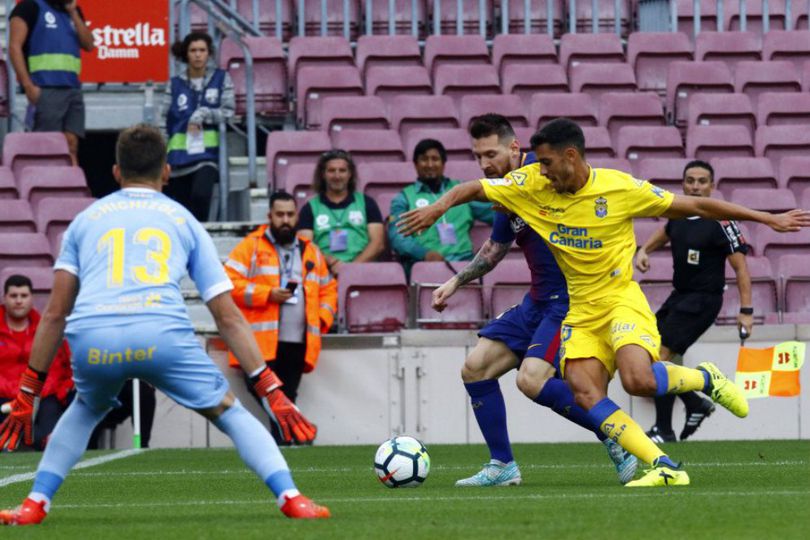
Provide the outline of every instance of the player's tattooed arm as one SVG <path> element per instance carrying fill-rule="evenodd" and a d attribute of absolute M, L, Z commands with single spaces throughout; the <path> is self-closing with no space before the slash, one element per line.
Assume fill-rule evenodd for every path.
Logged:
<path fill-rule="evenodd" d="M 472 261 L 456 275 L 458 286 L 462 286 L 472 281 L 481 277 L 491 271 L 506 255 L 510 248 L 510 244 L 496 242 L 491 239 L 487 239 Z"/>

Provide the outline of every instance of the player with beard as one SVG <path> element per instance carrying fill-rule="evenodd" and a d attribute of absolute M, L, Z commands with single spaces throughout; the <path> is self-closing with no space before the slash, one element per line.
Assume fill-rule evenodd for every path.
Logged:
<path fill-rule="evenodd" d="M 518 369 L 517 386 L 527 397 L 591 431 L 604 443 L 616 468 L 620 482 L 624 484 L 634 477 L 638 460 L 603 434 L 589 419 L 586 411 L 576 405 L 571 390 L 563 380 L 555 376 L 560 342 L 560 326 L 568 310 L 568 295 L 565 279 L 544 241 L 514 213 L 496 213 L 491 235 L 470 264 L 433 292 L 433 308 L 441 312 L 458 288 L 487 274 L 505 257 L 514 240 L 521 249 L 532 274 L 532 286 L 521 304 L 513 306 L 499 315 L 479 332 L 479 341 L 468 356 L 462 369 L 462 379 L 471 400 L 472 409 L 490 452 L 490 460 L 481 471 L 456 483 L 458 487 L 516 485 L 521 483 L 521 475 L 512 453 L 507 428 L 505 405 L 498 378 L 513 369 Z M 469 128 L 474 153 L 486 178 L 501 178 L 511 171 L 536 162 L 534 153 L 522 153 L 514 131 L 507 118 L 498 114 L 485 114 L 473 119 Z"/>
<path fill-rule="evenodd" d="M 329 273 L 324 255 L 312 241 L 297 233 L 298 213 L 295 200 L 291 194 L 279 190 L 270 196 L 269 223 L 258 228 L 239 243 L 230 254 L 225 264 L 226 271 L 234 286 L 232 297 L 250 324 L 264 360 L 283 382 L 282 390 L 294 403 L 303 373 L 311 372 L 317 363 L 321 347 L 321 335 L 328 331 L 334 320 L 337 307 L 337 282 Z M 280 433 L 276 425 L 271 423 L 274 435 L 280 444 L 290 444 L 292 440 Z M 237 365 L 237 359 L 231 355 L 231 365 Z M 312 439 L 296 441 L 300 443 L 311 443 Z"/>

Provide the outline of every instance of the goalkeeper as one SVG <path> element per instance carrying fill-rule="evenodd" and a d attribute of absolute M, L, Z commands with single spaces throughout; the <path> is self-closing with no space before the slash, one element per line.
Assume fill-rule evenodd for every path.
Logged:
<path fill-rule="evenodd" d="M 36 473 L 33 489 L 18 509 L 0 511 L 0 523 L 8 525 L 32 525 L 41 523 L 49 512 L 51 501 L 69 471 L 83 455 L 93 429 L 117 402 L 116 396 L 127 378 L 142 378 L 180 404 L 200 413 L 231 438 L 243 460 L 275 495 L 282 512 L 290 518 L 329 518 L 329 511 L 298 493 L 286 463 L 271 435 L 233 396 L 224 377 L 203 350 L 195 336 L 180 293 L 179 281 L 188 271 L 214 317 L 222 337 L 251 378 L 268 414 L 273 417 L 287 437 L 306 442 L 314 438 L 316 430 L 282 392 L 278 378 L 263 362 L 249 327 L 230 296 L 231 284 L 220 263 L 212 240 L 190 212 L 159 192 L 171 173 L 166 161 L 166 145 L 159 131 L 149 126 L 137 126 L 121 132 L 117 144 L 114 174 L 122 189 L 98 201 L 76 217 L 64 235 L 61 253 L 56 263 L 53 290 L 33 343 L 29 364 L 8 417 L 0 427 L 0 448 L 14 450 L 22 438 L 30 444 L 34 416 L 45 376 L 65 334 L 71 346 L 77 396 L 56 425 Z"/>

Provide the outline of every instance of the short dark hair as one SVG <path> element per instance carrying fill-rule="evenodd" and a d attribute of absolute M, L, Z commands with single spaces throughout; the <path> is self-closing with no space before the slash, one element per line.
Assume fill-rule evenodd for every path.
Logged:
<path fill-rule="evenodd" d="M 515 138 L 515 132 L 510 122 L 505 116 L 495 113 L 488 113 L 477 116 L 472 119 L 468 129 L 470 136 L 474 139 L 479 139 L 496 135 L 498 136 L 499 141 L 504 142 L 508 139 Z"/>
<path fill-rule="evenodd" d="M 156 127 L 146 124 L 139 124 L 124 130 L 119 134 L 116 146 L 116 161 L 122 176 L 125 180 L 136 179 L 143 179 L 156 180 L 160 178 L 166 161 L 167 148 L 162 134 Z"/>
<path fill-rule="evenodd" d="M 415 145 L 413 152 L 412 161 L 415 163 L 419 157 L 423 155 L 432 149 L 437 150 L 443 163 L 446 163 L 447 159 L 447 153 L 445 148 L 440 141 L 433 139 L 422 139 Z"/>
<path fill-rule="evenodd" d="M 292 201 L 297 207 L 297 203 L 294 196 L 288 192 L 284 190 L 277 190 L 272 193 L 269 198 L 269 208 L 272 208 L 274 203 L 277 201 Z"/>
<path fill-rule="evenodd" d="M 682 176 L 685 180 L 687 170 L 694 167 L 702 168 L 708 171 L 710 174 L 711 181 L 714 182 L 714 171 L 712 166 L 708 162 L 701 160 L 692 160 L 685 165 Z"/>
<path fill-rule="evenodd" d="M 13 274 L 7 278 L 4 284 L 4 295 L 8 293 L 9 289 L 12 287 L 20 287 L 27 286 L 31 292 L 33 289 L 32 281 L 26 276 L 18 274 Z"/>
<path fill-rule="evenodd" d="M 194 31 L 188 34 L 182 41 L 178 41 L 173 44 L 171 48 L 172 55 L 179 61 L 184 63 L 188 63 L 188 50 L 192 42 L 197 41 L 204 41 L 208 47 L 209 58 L 214 56 L 215 50 L 212 37 L 205 32 Z"/>
<path fill-rule="evenodd" d="M 347 187 L 349 192 L 352 193 L 356 190 L 358 180 L 356 165 L 350 153 L 341 149 L 334 149 L 323 153 L 319 158 L 313 176 L 312 186 L 315 192 L 321 194 L 325 193 L 326 189 L 326 183 L 323 178 L 326 168 L 328 162 L 334 159 L 341 159 L 347 162 L 350 174 L 350 178 Z"/>
<path fill-rule="evenodd" d="M 533 150 L 544 144 L 548 144 L 554 151 L 559 151 L 569 147 L 575 148 L 581 156 L 585 157 L 585 141 L 584 134 L 580 126 L 575 122 L 567 118 L 557 118 L 547 123 L 537 132 L 531 137 L 530 144 Z"/>

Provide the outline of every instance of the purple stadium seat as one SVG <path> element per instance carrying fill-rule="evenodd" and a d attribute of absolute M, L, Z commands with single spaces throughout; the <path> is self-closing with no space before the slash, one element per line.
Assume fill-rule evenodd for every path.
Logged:
<path fill-rule="evenodd" d="M 572 92 L 580 92 L 589 94 L 596 98 L 607 92 L 636 92 L 635 76 L 632 68 L 629 64 L 621 63 L 592 64 L 580 63 L 572 66 L 570 70 L 570 84 Z"/>
<path fill-rule="evenodd" d="M 243 37 L 254 61 L 254 93 L 257 113 L 285 115 L 288 111 L 287 95 L 288 87 L 286 62 L 281 42 L 277 38 L 259 37 Z M 225 39 L 221 45 L 220 58 L 220 67 L 228 70 L 233 81 L 236 100 L 236 114 L 244 115 L 246 111 L 247 90 L 246 85 L 246 69 L 244 55 L 242 48 L 230 39 Z"/>
<path fill-rule="evenodd" d="M 495 317 L 510 307 L 521 303 L 531 284 L 531 277 L 525 260 L 503 260 L 491 271 L 483 276 L 485 304 L 491 317 Z"/>
<path fill-rule="evenodd" d="M 565 33 L 560 40 L 560 63 L 572 76 L 572 68 L 579 64 L 624 63 L 624 54 L 620 38 L 614 33 L 580 34 Z"/>
<path fill-rule="evenodd" d="M 335 132 L 331 132 L 334 147 L 344 149 L 352 154 L 355 163 L 374 161 L 405 161 L 400 135 L 394 130 L 370 129 L 354 129 Z"/>
<path fill-rule="evenodd" d="M 288 73 L 291 81 L 297 81 L 298 72 L 301 68 L 311 66 L 326 66 L 330 67 L 341 66 L 354 66 L 355 62 L 348 40 L 341 37 L 334 37 L 326 36 L 322 37 L 296 36 L 291 39 L 289 43 Z"/>
<path fill-rule="evenodd" d="M 803 62 L 802 72 L 801 70 L 802 76 L 802 85 L 803 91 L 810 91 L 810 60 Z"/>
<path fill-rule="evenodd" d="M 346 18 L 344 14 L 344 0 L 326 0 L 326 36 L 344 36 L 344 22 Z M 322 23 L 321 8 L 323 0 L 304 0 L 304 27 L 306 36 L 322 36 Z M 348 38 L 356 41 L 359 30 L 360 15 L 359 0 L 351 0 L 347 2 L 348 8 Z"/>
<path fill-rule="evenodd" d="M 485 242 L 491 235 L 492 229 L 491 225 L 476 221 L 470 231 L 470 237 L 473 247 L 473 252 L 477 253 Z"/>
<path fill-rule="evenodd" d="M 531 97 L 529 126 L 536 129 L 555 118 L 566 117 L 571 119 L 584 126 L 598 126 L 598 114 L 595 102 L 590 95 L 582 93 L 549 94 L 537 93 Z"/>
<path fill-rule="evenodd" d="M 595 157 L 591 157 L 589 156 L 587 160 L 590 165 L 595 168 L 613 169 L 631 174 L 633 173 L 633 165 L 629 160 L 621 158 Z"/>
<path fill-rule="evenodd" d="M 39 201 L 47 197 L 90 197 L 90 192 L 82 169 L 78 167 L 60 166 L 50 166 L 38 167 L 26 167 L 18 178 L 18 185 L 21 199 L 28 200 L 35 214 L 36 214 Z"/>
<path fill-rule="evenodd" d="M 751 31 L 759 35 L 763 34 L 763 13 L 761 1 L 746 1 L 746 30 Z M 785 21 L 785 0 L 769 0 L 769 27 L 773 30 L 783 30 L 786 28 Z M 741 28 L 740 2 L 733 0 L 731 1 L 726 1 L 724 14 L 725 22 L 724 28 L 733 32 L 738 32 Z M 795 12 L 806 11 L 807 5 L 802 9 L 798 3 L 794 1 L 793 4 Z"/>
<path fill-rule="evenodd" d="M 691 38 L 694 34 L 694 0 L 677 0 L 678 20 L 678 31 L 683 33 Z M 716 1 L 705 1 L 700 3 L 700 13 L 699 15 L 701 32 L 712 31 L 717 31 L 717 22 Z"/>
<path fill-rule="evenodd" d="M 385 36 L 373 35 L 362 35 L 357 42 L 357 64 L 363 75 L 372 66 L 422 66 L 422 61 L 418 43 L 415 37 L 408 35 Z"/>
<path fill-rule="evenodd" d="M 779 233 L 768 227 L 762 227 L 757 230 L 756 237 L 756 243 L 758 248 L 758 252 L 769 259 L 775 261 L 785 255 L 791 254 L 795 254 L 803 256 L 806 262 L 810 254 L 810 229 L 803 229 L 799 232 L 783 233 Z"/>
<path fill-rule="evenodd" d="M 425 43 L 424 54 L 425 66 L 432 77 L 435 77 L 438 66 L 447 64 L 466 65 L 490 65 L 489 53 L 483 37 L 475 35 L 429 35 Z"/>
<path fill-rule="evenodd" d="M 603 157 L 609 158 L 616 157 L 613 144 L 609 133 L 606 128 L 600 126 L 596 127 L 584 126 L 582 129 L 584 134 L 586 155 L 590 158 Z"/>
<path fill-rule="evenodd" d="M 499 34 L 494 37 L 492 52 L 492 62 L 498 71 L 500 77 L 503 78 L 505 67 L 517 65 L 529 70 L 540 64 L 557 64 L 557 52 L 551 37 L 543 34 Z"/>
<path fill-rule="evenodd" d="M 503 71 L 501 83 L 504 94 L 516 94 L 528 105 L 532 96 L 536 93 L 548 94 L 553 93 L 567 93 L 569 89 L 568 81 L 565 71 L 561 66 L 554 64 L 541 64 L 527 70 L 525 66 L 515 65 L 507 66 Z"/>
<path fill-rule="evenodd" d="M 689 126 L 686 139 L 687 146 L 686 151 L 687 156 L 703 160 L 707 160 L 714 157 L 754 157 L 753 141 L 749 130 L 742 126 L 736 125 L 720 125 L 702 126 Z"/>
<path fill-rule="evenodd" d="M 328 67 L 317 67 L 311 66 L 298 69 L 296 89 L 297 101 L 297 114 L 299 125 L 310 127 L 320 127 L 321 103 L 326 96 L 363 96 L 363 87 L 358 68 L 348 66 Z"/>
<path fill-rule="evenodd" d="M 590 32 L 594 32 L 611 33 L 615 32 L 615 21 L 617 17 L 620 21 L 620 29 L 622 36 L 626 36 L 628 32 L 630 22 L 633 14 L 630 0 L 622 0 L 619 4 L 619 12 L 616 14 L 616 4 L 612 1 L 607 1 L 597 2 L 597 29 L 593 31 L 593 2 L 581 1 L 575 3 L 576 27 L 576 31 L 585 33 Z"/>
<path fill-rule="evenodd" d="M 21 266 L 50 267 L 53 263 L 53 258 L 51 254 L 51 247 L 46 236 L 42 233 L 26 232 L 9 232 L 0 235 L 0 269 L 9 266 Z"/>
<path fill-rule="evenodd" d="M 804 93 L 778 93 L 766 92 L 759 95 L 757 114 L 758 124 L 771 126 L 778 125 L 790 125 L 801 124 L 807 126 L 810 122 L 810 94 Z"/>
<path fill-rule="evenodd" d="M 733 73 L 736 64 L 741 61 L 761 61 L 761 40 L 759 35 L 752 32 L 702 32 L 697 37 L 695 47 L 695 61 L 721 61 L 727 64 Z"/>
<path fill-rule="evenodd" d="M 42 166 L 65 165 L 70 166 L 72 163 L 64 134 L 57 132 L 36 132 L 32 133 L 15 132 L 6 134 L 3 143 L 3 165 L 12 169 L 15 178 L 19 179 L 22 169 L 29 166 Z"/>
<path fill-rule="evenodd" d="M 755 139 L 757 156 L 763 156 L 777 161 L 785 157 L 796 155 L 807 155 L 810 150 L 810 130 L 805 126 L 783 125 L 781 126 L 761 126 L 757 128 Z"/>
<path fill-rule="evenodd" d="M 275 1 L 260 1 L 258 13 L 259 27 L 260 31 L 266 35 L 272 36 L 276 36 L 276 10 Z M 291 37 L 293 30 L 293 11 L 291 3 L 287 1 L 281 1 L 281 39 L 288 42 Z M 253 22 L 252 0 L 237 0 L 237 11 L 249 22 Z"/>
<path fill-rule="evenodd" d="M 711 158 L 711 164 L 715 170 L 714 179 L 717 187 L 728 199 L 736 189 L 745 188 L 776 189 L 778 186 L 774 169 L 770 160 L 766 158 L 727 158 Z"/>
<path fill-rule="evenodd" d="M 395 332 L 405 327 L 408 316 L 408 287 L 402 266 L 395 262 L 381 263 L 344 263 L 341 267 L 340 277 L 338 281 L 338 297 L 340 326 L 352 333 L 377 332 Z"/>
<path fill-rule="evenodd" d="M 756 127 L 756 116 L 750 100 L 745 94 L 729 94 L 697 93 L 690 96 L 688 102 L 688 126 L 736 125 L 745 127 L 752 136 Z"/>
<path fill-rule="evenodd" d="M 34 307 L 42 313 L 47 304 L 48 298 L 53 287 L 54 275 L 53 268 L 47 267 L 17 266 L 3 267 L 0 273 L 0 283 L 4 283 L 11 275 L 23 275 L 27 277 L 31 280 L 33 288 L 32 292 L 33 296 Z"/>
<path fill-rule="evenodd" d="M 391 128 L 398 131 L 403 139 L 407 139 L 407 134 L 413 129 L 428 128 L 456 128 L 460 127 L 456 106 L 452 98 L 448 96 L 435 96 L 404 95 L 394 97 L 390 104 Z"/>
<path fill-rule="evenodd" d="M 518 142 L 519 142 L 521 151 L 526 152 L 532 151 L 530 147 L 530 141 L 532 136 L 536 131 L 536 129 L 531 127 L 524 128 L 520 127 L 516 127 L 514 128 Z"/>
<path fill-rule="evenodd" d="M 633 227 L 637 246 L 643 246 L 655 232 L 664 227 L 665 222 L 652 220 L 640 219 L 635 219 L 633 222 Z M 669 245 L 662 249 L 669 251 L 670 249 Z"/>
<path fill-rule="evenodd" d="M 500 93 L 500 83 L 497 72 L 493 66 L 440 65 L 434 72 L 434 92 L 438 95 L 447 95 L 453 98 L 458 105 L 462 97 L 468 95 L 495 94 Z"/>
<path fill-rule="evenodd" d="M 419 328 L 434 329 L 470 329 L 479 328 L 485 320 L 482 293 L 481 287 L 473 284 L 461 288 L 450 300 L 446 309 L 440 313 L 431 308 L 433 290 L 455 275 L 444 262 L 422 262 L 414 263 L 411 272 L 411 282 L 415 287 L 417 310 L 417 324 Z M 450 263 L 456 271 L 459 271 L 468 263 L 464 262 Z"/>
<path fill-rule="evenodd" d="M 678 193 L 682 192 L 683 175 L 684 167 L 690 160 L 682 158 L 652 158 L 637 160 L 635 167 L 636 177 L 640 179 L 648 180 L 654 184 L 665 189 Z"/>
<path fill-rule="evenodd" d="M 735 92 L 745 93 L 751 98 L 752 104 L 756 109 L 758 96 L 765 92 L 801 92 L 801 80 L 792 63 L 787 61 L 753 62 L 746 61 L 738 63 L 735 72 Z"/>
<path fill-rule="evenodd" d="M 667 77 L 669 64 L 674 61 L 691 61 L 693 57 L 693 46 L 688 37 L 683 33 L 657 32 L 634 32 L 629 35 L 627 43 L 627 52 L 628 62 L 634 69 L 639 90 L 651 90 L 663 95 L 667 87 Z"/>
<path fill-rule="evenodd" d="M 273 131 L 267 136 L 266 151 L 267 176 L 269 188 L 286 186 L 286 170 L 290 164 L 315 161 L 322 153 L 331 149 L 331 142 L 326 132 L 306 131 Z"/>
<path fill-rule="evenodd" d="M 777 283 L 775 279 L 770 260 L 765 257 L 755 257 L 747 256 L 746 261 L 751 281 L 751 289 L 752 303 L 755 307 L 755 322 L 762 322 L 764 318 L 763 313 L 777 312 Z M 724 294 L 723 305 L 717 319 L 717 324 L 736 324 L 737 315 L 741 306 L 737 284 L 736 275 L 730 265 L 726 264 L 725 272 L 727 287 Z"/>
<path fill-rule="evenodd" d="M 433 95 L 432 84 L 426 68 L 419 66 L 398 66 L 393 67 L 381 66 L 370 66 L 366 72 L 366 90 L 367 94 L 381 97 L 389 106 L 394 98 L 404 95 Z"/>
<path fill-rule="evenodd" d="M 653 312 L 657 311 L 673 291 L 672 281 L 673 273 L 671 255 L 656 257 L 651 256 L 650 267 L 646 273 L 642 273 L 634 268 L 634 275 L 646 297 L 650 307 Z"/>
<path fill-rule="evenodd" d="M 604 93 L 599 100 L 599 124 L 607 128 L 613 140 L 617 139 L 619 129 L 625 125 L 648 126 L 665 126 L 664 112 L 660 98 L 654 93 Z"/>
<path fill-rule="evenodd" d="M 412 9 L 414 5 L 412 0 L 395 0 L 393 7 L 393 13 L 389 12 L 389 2 L 361 2 L 364 20 L 366 16 L 370 15 L 371 21 L 371 34 L 386 34 L 382 37 L 388 37 L 390 31 L 389 20 L 390 15 L 393 15 L 393 34 L 405 34 L 410 38 L 413 31 L 413 18 Z M 426 0 L 417 0 L 415 4 L 416 12 L 415 19 L 417 35 L 423 39 L 426 31 L 425 23 L 427 19 Z M 366 11 L 370 4 L 370 14 Z M 368 36 L 360 36 L 359 41 Z"/>
<path fill-rule="evenodd" d="M 286 191 L 294 196 L 299 204 L 299 208 L 309 199 L 314 195 L 312 184 L 317 161 L 315 158 L 310 161 L 290 164 L 286 169 L 286 173 L 283 184 L 276 184 L 277 189 Z"/>
<path fill-rule="evenodd" d="M 453 160 L 446 162 L 444 174 L 449 178 L 464 181 L 476 180 L 484 178 L 484 174 L 477 162 L 470 161 Z"/>
<path fill-rule="evenodd" d="M 18 198 L 18 192 L 14 175 L 10 168 L 5 166 L 0 166 L 0 200 L 7 199 L 14 199 Z"/>
<path fill-rule="evenodd" d="M 382 215 L 383 219 L 387 220 L 391 213 L 391 204 L 393 200 L 398 194 L 398 192 L 392 192 L 381 192 L 377 195 L 374 198 L 377 203 Z M 388 241 L 386 235 L 386 242 Z"/>
<path fill-rule="evenodd" d="M 499 94 L 481 95 L 466 95 L 461 98 L 460 107 L 460 126 L 466 129 L 474 117 L 488 113 L 496 112 L 504 116 L 509 120 L 513 127 L 528 127 L 529 123 L 525 107 L 519 96 Z"/>
<path fill-rule="evenodd" d="M 413 184 L 416 179 L 416 174 L 413 163 L 409 162 L 366 162 L 357 164 L 357 173 L 359 180 L 357 189 L 379 201 L 380 197 L 389 194 L 395 195 L 408 185 Z M 388 212 L 390 206 L 383 211 Z"/>
<path fill-rule="evenodd" d="M 376 96 L 331 96 L 323 99 L 321 106 L 321 128 L 328 130 L 355 129 L 361 128 L 366 129 L 370 128 L 381 129 L 389 129 L 388 112 L 382 99 Z"/>
<path fill-rule="evenodd" d="M 525 0 L 508 0 L 508 30 L 510 34 L 548 34 L 548 2 L 552 2 L 552 35 L 558 38 L 563 32 L 565 11 L 564 0 L 535 0 L 529 3 L 528 17 L 526 17 Z"/>
<path fill-rule="evenodd" d="M 0 234 L 12 232 L 36 232 L 36 224 L 30 204 L 25 200 L 14 200 L 2 199 L 0 202 Z"/>
<path fill-rule="evenodd" d="M 648 158 L 676 158 L 685 156 L 680 134 L 676 128 L 671 126 L 656 127 L 634 126 L 624 126 L 619 132 L 617 143 L 617 157 L 626 158 L 632 161 Z"/>
<path fill-rule="evenodd" d="M 466 3 L 465 7 L 459 15 L 456 0 L 435 0 L 430 3 L 431 19 L 435 20 L 437 16 L 435 9 L 435 4 L 440 3 L 440 30 L 442 34 L 458 34 L 457 22 L 460 16 L 463 34 L 479 34 L 482 18 L 479 9 L 479 2 L 470 3 Z M 493 0 L 486 0 L 484 6 L 483 21 L 486 34 L 490 36 L 492 31 L 493 11 Z"/>
<path fill-rule="evenodd" d="M 779 166 L 779 186 L 787 188 L 791 190 L 798 200 L 802 200 L 805 194 L 810 192 L 810 160 L 810 156 L 805 155 L 803 156 L 786 156 L 781 159 Z M 802 208 L 810 208 L 810 207 L 802 205 Z"/>
<path fill-rule="evenodd" d="M 688 117 L 688 100 L 691 94 L 698 93 L 734 93 L 734 88 L 730 71 L 727 65 L 721 62 L 693 62 L 673 61 L 669 66 L 667 81 L 666 108 L 671 118 L 680 125 L 685 125 Z"/>
<path fill-rule="evenodd" d="M 810 33 L 803 31 L 795 31 L 772 30 L 764 35 L 762 58 L 767 61 L 792 61 L 797 71 L 801 69 L 802 63 L 810 59 Z"/>
<path fill-rule="evenodd" d="M 730 198 L 731 202 L 752 208 L 758 210 L 776 213 L 784 212 L 797 208 L 796 198 L 791 191 L 785 188 L 762 189 L 756 188 L 738 188 L 733 191 Z"/>
<path fill-rule="evenodd" d="M 414 129 L 410 131 L 405 139 L 406 153 L 407 159 L 411 160 L 415 146 L 420 140 L 429 138 L 439 140 L 443 145 L 447 152 L 448 160 L 474 160 L 471 148 L 471 142 L 466 129 L 454 129 L 444 128 L 442 129 Z"/>
<path fill-rule="evenodd" d="M 37 208 L 36 219 L 38 232 L 45 234 L 49 241 L 53 252 L 58 251 L 61 245 L 57 242 L 73 219 L 97 200 L 89 197 L 81 198 L 57 198 L 49 197 L 41 200 Z"/>
<path fill-rule="evenodd" d="M 778 261 L 776 277 L 783 282 L 782 303 L 785 312 L 810 312 L 810 268 L 807 263 L 807 255 L 788 254 L 780 257 Z"/>

